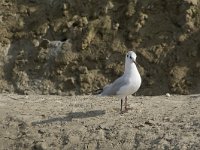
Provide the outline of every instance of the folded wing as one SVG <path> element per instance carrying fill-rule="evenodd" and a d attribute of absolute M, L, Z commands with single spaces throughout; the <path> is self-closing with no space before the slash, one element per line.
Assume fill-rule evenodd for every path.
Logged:
<path fill-rule="evenodd" d="M 102 93 L 100 94 L 103 96 L 108 96 L 117 95 L 117 93 L 121 87 L 129 83 L 128 82 L 125 77 L 124 79 L 122 75 L 121 77 L 115 80 L 112 84 L 106 85 L 103 89 Z"/>

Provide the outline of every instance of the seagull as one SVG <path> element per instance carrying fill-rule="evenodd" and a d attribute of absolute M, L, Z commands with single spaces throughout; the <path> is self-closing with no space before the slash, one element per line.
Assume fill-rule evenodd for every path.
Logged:
<path fill-rule="evenodd" d="M 113 83 L 110 84 L 105 86 L 100 94 L 100 96 L 116 96 L 120 97 L 121 101 L 121 113 L 129 111 L 128 110 L 127 96 L 130 95 L 134 94 L 140 88 L 141 84 L 141 77 L 137 68 L 136 63 L 136 58 L 137 56 L 135 52 L 131 51 L 130 51 L 126 54 L 125 59 L 125 67 L 124 74 L 113 82 Z M 122 108 L 123 104 L 123 100 L 125 100 L 124 107 L 125 105 L 124 112 Z"/>

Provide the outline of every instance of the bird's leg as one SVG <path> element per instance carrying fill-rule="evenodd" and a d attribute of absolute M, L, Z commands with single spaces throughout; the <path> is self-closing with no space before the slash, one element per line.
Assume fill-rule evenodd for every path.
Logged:
<path fill-rule="evenodd" d="M 122 110 L 123 103 L 123 99 L 121 99 L 121 113 L 123 113 Z"/>
<path fill-rule="evenodd" d="M 125 98 L 125 110 L 123 111 L 128 112 L 128 110 L 129 110 L 133 109 L 130 107 L 130 103 L 129 105 L 127 101 L 128 99 L 127 95 Z"/>
<path fill-rule="evenodd" d="M 128 110 L 127 105 L 128 107 L 127 100 L 127 95 L 125 98 L 125 111 L 127 111 Z"/>

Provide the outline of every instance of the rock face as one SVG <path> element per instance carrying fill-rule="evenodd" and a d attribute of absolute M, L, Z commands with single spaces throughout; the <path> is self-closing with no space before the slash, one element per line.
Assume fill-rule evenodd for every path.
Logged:
<path fill-rule="evenodd" d="M 135 50 L 138 56 L 139 69 L 141 73 L 143 81 L 139 94 L 148 95 L 155 95 L 164 94 L 168 92 L 183 94 L 196 93 L 200 93 L 200 56 L 199 27 L 200 5 L 197 1 L 193 0 L 176 1 L 172 0 L 164 1 L 156 1 L 152 0 L 146 1 L 129 0 L 121 1 L 114 0 L 110 1 L 104 0 L 100 1 L 96 0 L 90 1 L 67 0 L 53 1 L 45 0 L 41 1 L 37 0 L 30 0 L 25 2 L 21 0 L 16 1 L 13 0 L 0 2 L 0 61 L 0 92 L 16 92 L 22 94 L 29 94 L 33 93 L 42 94 L 65 94 L 69 95 L 78 94 L 85 94 L 99 88 L 112 81 L 123 73 L 124 61 L 124 55 L 129 50 Z"/>

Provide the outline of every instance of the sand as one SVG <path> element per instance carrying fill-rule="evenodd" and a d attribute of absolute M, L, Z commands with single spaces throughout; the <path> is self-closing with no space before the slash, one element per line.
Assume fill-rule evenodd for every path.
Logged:
<path fill-rule="evenodd" d="M 61 96 L 39 95 L 28 95 L 0 94 L 0 150 L 25 149 L 42 150 L 46 149 L 50 150 L 61 149 L 67 150 L 72 149 L 86 149 L 91 150 L 95 149 L 104 150 L 114 149 L 118 150 L 122 149 L 126 150 L 133 149 L 200 149 L 200 95 L 192 95 L 184 96 L 178 95 L 164 96 L 129 96 L 129 102 L 131 109 L 128 113 L 120 114 L 120 100 L 115 97 L 80 96 Z"/>

